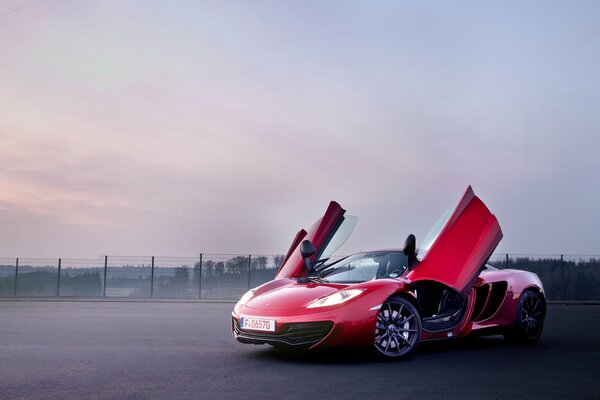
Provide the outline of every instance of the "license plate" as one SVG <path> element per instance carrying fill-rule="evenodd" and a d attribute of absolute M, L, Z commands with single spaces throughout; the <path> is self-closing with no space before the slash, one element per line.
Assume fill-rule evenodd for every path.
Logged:
<path fill-rule="evenodd" d="M 264 331 L 271 332 L 275 332 L 276 328 L 276 321 L 272 319 L 267 319 L 253 318 L 241 317 L 240 320 L 240 328 L 245 330 Z"/>

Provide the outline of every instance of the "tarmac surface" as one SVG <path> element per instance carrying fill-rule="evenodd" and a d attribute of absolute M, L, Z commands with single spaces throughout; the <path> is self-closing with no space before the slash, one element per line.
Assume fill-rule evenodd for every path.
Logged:
<path fill-rule="evenodd" d="M 372 398 L 385 399 L 506 399 L 600 399 L 600 305 L 550 305 L 543 336 L 536 346 L 523 346 L 506 343 L 501 336 L 424 343 L 409 360 L 398 362 L 381 362 L 353 348 L 337 352 L 290 354 L 265 346 L 239 344 L 230 336 L 230 319 L 231 303 L 78 302 L 0 301 L 0 399 L 273 399 L 278 398 L 311 400 Z"/>

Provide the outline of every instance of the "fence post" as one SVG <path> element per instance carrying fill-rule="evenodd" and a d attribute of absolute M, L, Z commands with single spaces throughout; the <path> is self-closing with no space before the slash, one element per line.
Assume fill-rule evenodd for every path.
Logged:
<path fill-rule="evenodd" d="M 506 255 L 506 262 L 505 269 L 508 269 L 509 258 L 509 254 L 507 252 Z"/>
<path fill-rule="evenodd" d="M 16 258 L 15 270 L 14 289 L 14 297 L 18 296 L 17 295 L 18 276 L 19 260 L 19 258 Z"/>
<path fill-rule="evenodd" d="M 150 295 L 151 299 L 153 297 L 154 279 L 155 260 L 155 258 L 156 257 L 152 256 L 151 263 L 151 286 Z"/>
<path fill-rule="evenodd" d="M 203 261 L 203 255 L 204 254 L 200 253 L 199 258 L 199 272 L 198 270 L 199 281 L 198 294 L 198 298 L 201 299 L 202 295 L 202 281 Z"/>
<path fill-rule="evenodd" d="M 103 293 L 103 297 L 106 297 L 107 276 L 107 255 L 105 255 L 104 262 L 104 274 Z"/>
<path fill-rule="evenodd" d="M 58 271 L 57 284 L 56 297 L 59 297 L 60 295 L 61 274 L 61 258 L 59 258 L 58 261 Z"/>
<path fill-rule="evenodd" d="M 560 279 L 562 290 L 562 299 L 560 300 L 566 300 L 566 290 L 564 276 L 564 256 L 562 253 L 560 256 Z"/>
<path fill-rule="evenodd" d="M 251 287 L 251 256 L 249 253 L 248 260 L 248 289 L 252 288 Z"/>

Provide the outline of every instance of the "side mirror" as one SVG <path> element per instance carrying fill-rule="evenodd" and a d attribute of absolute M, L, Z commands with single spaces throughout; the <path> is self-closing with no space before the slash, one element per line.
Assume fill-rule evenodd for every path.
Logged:
<path fill-rule="evenodd" d="M 415 257 L 416 257 L 416 238 L 414 234 L 409 234 L 405 241 L 404 247 L 403 251 L 404 255 L 408 256 L 409 260 Z"/>
<path fill-rule="evenodd" d="M 308 240 L 304 240 L 303 242 L 302 240 L 300 247 L 300 251 L 304 261 L 304 263 L 306 267 L 309 274 L 312 272 L 312 266 L 310 261 L 310 257 L 316 253 L 316 250 L 313 244 Z"/>
<path fill-rule="evenodd" d="M 303 258 L 306 258 L 311 256 L 316 253 L 316 250 L 313 244 L 308 240 L 305 240 L 301 242 L 300 251 Z"/>

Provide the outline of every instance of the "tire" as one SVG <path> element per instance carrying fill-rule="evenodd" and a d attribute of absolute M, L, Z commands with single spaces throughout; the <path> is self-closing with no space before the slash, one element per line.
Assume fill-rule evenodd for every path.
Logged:
<path fill-rule="evenodd" d="M 531 290 L 527 290 L 522 295 L 519 302 L 519 307 L 517 312 L 515 325 L 511 330 L 504 333 L 504 337 L 508 340 L 516 343 L 533 344 L 537 342 L 541 335 L 545 316 L 545 308 L 543 300 L 539 294 Z"/>
<path fill-rule="evenodd" d="M 406 358 L 415 351 L 419 343 L 421 335 L 422 329 L 421 317 L 415 307 L 407 299 L 400 297 L 392 297 L 385 302 L 378 312 L 375 327 L 375 335 L 373 344 L 376 356 L 386 359 L 401 359 Z"/>

